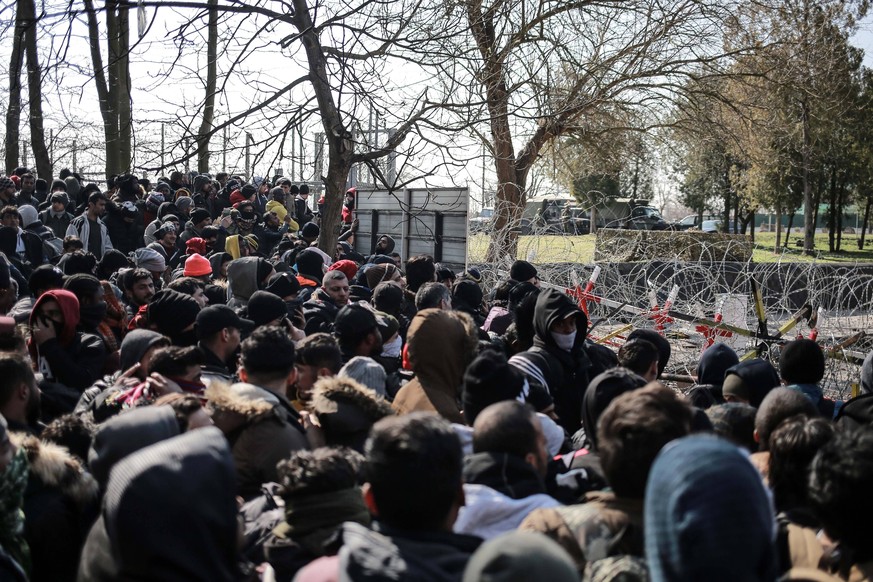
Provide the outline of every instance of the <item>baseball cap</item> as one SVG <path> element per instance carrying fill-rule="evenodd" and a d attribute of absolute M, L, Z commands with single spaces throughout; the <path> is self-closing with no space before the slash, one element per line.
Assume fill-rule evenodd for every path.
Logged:
<path fill-rule="evenodd" d="M 229 307 L 225 305 L 215 305 L 206 307 L 199 312 L 196 319 L 195 328 L 199 337 L 210 335 L 226 328 L 235 328 L 245 332 L 251 331 L 255 324 L 250 320 L 241 318 Z"/>

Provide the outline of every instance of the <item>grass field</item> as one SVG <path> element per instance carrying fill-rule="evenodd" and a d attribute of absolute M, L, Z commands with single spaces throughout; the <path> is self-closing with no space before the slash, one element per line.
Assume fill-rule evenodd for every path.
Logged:
<path fill-rule="evenodd" d="M 815 247 L 818 253 L 815 257 L 803 255 L 794 243 L 801 235 L 794 229 L 791 236 L 789 248 L 774 252 L 775 233 L 756 233 L 756 244 L 753 254 L 753 260 L 760 263 L 775 262 L 831 262 L 844 263 L 873 262 L 873 236 L 868 236 L 864 250 L 859 250 L 857 245 L 858 235 L 844 234 L 842 241 L 842 251 L 833 253 L 828 251 L 828 238 L 826 234 L 817 234 Z M 576 263 L 589 264 L 594 262 L 595 235 L 564 236 L 556 235 L 520 236 L 517 258 L 539 263 Z M 489 239 L 485 234 L 470 235 L 468 240 L 469 260 L 473 263 L 480 263 L 484 261 Z"/>

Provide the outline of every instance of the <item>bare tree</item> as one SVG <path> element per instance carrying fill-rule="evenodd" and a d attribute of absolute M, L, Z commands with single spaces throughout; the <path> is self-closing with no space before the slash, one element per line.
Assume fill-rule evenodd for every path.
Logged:
<path fill-rule="evenodd" d="M 16 8 L 15 23 L 13 31 L 12 46 L 9 69 L 9 91 L 5 123 L 6 132 L 5 143 L 5 158 L 6 174 L 11 174 L 19 164 L 20 154 L 20 132 L 19 127 L 21 119 L 21 72 L 24 60 L 24 40 L 25 32 L 28 27 L 26 5 L 18 3 Z"/>
<path fill-rule="evenodd" d="M 198 170 L 202 173 L 209 172 L 209 143 L 214 116 L 217 80 L 217 71 L 218 17 L 217 0 L 208 0 L 209 7 L 207 33 L 207 70 L 206 91 L 204 103 L 202 120 L 197 137 L 198 149 L 197 155 L 198 159 Z"/>

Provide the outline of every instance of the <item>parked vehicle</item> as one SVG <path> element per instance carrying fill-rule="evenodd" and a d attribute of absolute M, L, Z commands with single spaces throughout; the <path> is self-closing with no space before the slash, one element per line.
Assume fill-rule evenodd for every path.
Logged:
<path fill-rule="evenodd" d="M 681 231 L 682 230 L 687 230 L 701 227 L 702 221 L 709 221 L 720 220 L 721 216 L 714 214 L 704 214 L 701 221 L 700 219 L 700 215 L 696 214 L 691 214 L 681 219 L 680 221 L 672 223 L 673 230 Z"/>
<path fill-rule="evenodd" d="M 470 219 L 469 224 L 469 232 L 472 234 L 489 232 L 491 229 L 491 224 L 494 214 L 494 208 L 486 207 L 480 210 L 477 216 Z"/>
<path fill-rule="evenodd" d="M 663 218 L 658 210 L 648 205 L 648 201 L 622 198 L 611 198 L 606 200 L 604 204 L 596 209 L 596 221 L 598 228 L 619 228 L 637 230 L 666 230 L 671 227 Z"/>

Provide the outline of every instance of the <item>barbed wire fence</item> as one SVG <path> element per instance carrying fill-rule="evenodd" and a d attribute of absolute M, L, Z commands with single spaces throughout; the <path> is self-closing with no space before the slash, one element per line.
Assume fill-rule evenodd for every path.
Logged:
<path fill-rule="evenodd" d="M 519 238 L 518 258 L 526 258 L 536 265 L 541 283 L 569 293 L 589 310 L 589 324 L 595 326 L 590 338 L 617 349 L 632 329 L 654 329 L 669 339 L 674 350 L 666 372 L 680 384 L 694 376 L 701 352 L 713 342 L 726 342 L 744 357 L 760 356 L 771 361 L 777 368 L 781 343 L 799 337 L 814 338 L 827 354 L 826 374 L 822 384 L 831 397 L 849 399 L 860 381 L 860 364 L 873 345 L 873 263 L 831 263 L 817 259 L 802 261 L 790 249 L 773 256 L 772 262 L 754 262 L 745 236 L 709 235 L 692 237 L 705 241 L 694 247 L 675 233 L 662 233 L 667 242 L 650 259 L 653 232 L 620 230 L 622 245 L 607 244 L 601 233 L 595 237 L 556 232 L 554 227 L 540 227 Z M 479 268 L 489 286 L 506 277 L 513 259 L 507 256 L 497 264 L 482 263 L 484 241 L 490 234 L 472 236 L 470 265 Z M 762 317 L 766 322 L 766 338 L 755 305 L 755 287 L 759 290 Z M 596 269 L 596 280 L 586 295 L 586 287 Z M 736 329 L 732 331 L 715 326 L 716 321 Z M 791 322 L 808 305 L 808 309 L 792 326 Z M 670 241 L 679 246 L 670 251 Z"/>

